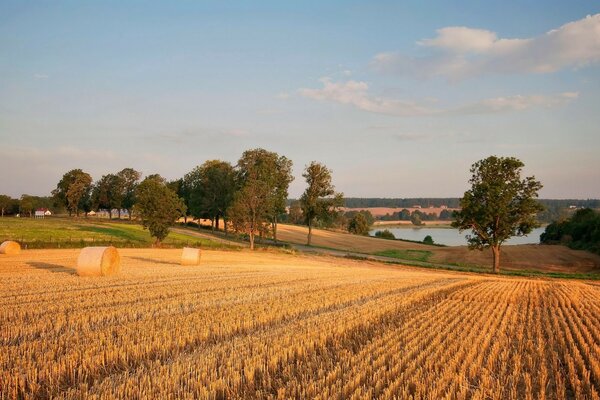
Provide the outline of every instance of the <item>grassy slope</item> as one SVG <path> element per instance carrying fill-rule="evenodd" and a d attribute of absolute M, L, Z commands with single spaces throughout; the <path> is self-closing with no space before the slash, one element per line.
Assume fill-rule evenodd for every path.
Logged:
<path fill-rule="evenodd" d="M 0 219 L 0 242 L 6 240 L 16 240 L 30 248 L 61 247 L 81 247 L 85 245 L 98 245 L 111 244 L 124 247 L 148 247 L 152 245 L 153 240 L 148 231 L 143 229 L 140 225 L 126 222 L 110 222 L 106 220 L 88 219 L 47 218 L 48 219 L 10 218 L 6 217 Z M 197 237 L 180 232 L 171 232 L 164 242 L 167 247 L 179 247 L 185 245 L 191 245 L 209 248 L 223 248 L 229 246 L 207 239 Z"/>
<path fill-rule="evenodd" d="M 492 259 L 491 253 L 487 251 L 470 251 L 466 246 L 446 247 L 438 247 L 402 241 L 395 241 L 322 230 L 313 229 L 313 245 L 322 247 L 369 254 L 384 255 L 406 260 L 416 260 L 415 256 L 421 260 L 421 255 L 432 253 L 424 259 L 432 263 L 449 264 L 475 271 L 488 269 Z M 575 273 L 596 274 L 600 273 L 600 256 L 588 252 L 573 250 L 563 246 L 529 245 L 502 246 L 502 268 L 506 270 L 533 271 L 548 273 Z M 279 224 L 278 235 L 281 240 L 298 244 L 306 244 L 307 228 L 298 226 Z"/>

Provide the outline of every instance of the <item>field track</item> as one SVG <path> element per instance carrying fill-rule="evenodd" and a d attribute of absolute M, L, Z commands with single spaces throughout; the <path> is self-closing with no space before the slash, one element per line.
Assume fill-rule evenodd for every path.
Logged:
<path fill-rule="evenodd" d="M 123 269 L 119 276 L 100 278 L 80 278 L 72 273 L 78 250 L 28 250 L 17 256 L 0 256 L 0 398 L 271 398 L 370 399 L 374 398 L 463 399 L 600 399 L 600 286 L 576 281 L 518 279 L 423 270 L 334 258 L 301 256 L 270 252 L 236 252 L 204 251 L 201 267 L 179 267 L 180 250 L 121 249 Z"/>

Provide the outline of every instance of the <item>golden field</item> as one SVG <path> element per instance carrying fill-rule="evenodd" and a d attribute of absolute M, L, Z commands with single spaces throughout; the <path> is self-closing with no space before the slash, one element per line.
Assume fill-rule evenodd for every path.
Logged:
<path fill-rule="evenodd" d="M 179 266 L 180 250 L 122 249 L 122 273 L 111 277 L 82 278 L 73 274 L 78 250 L 31 250 L 0 259 L 0 398 L 155 398 L 269 398 L 370 399 L 374 398 L 457 399 L 599 399 L 600 390 L 600 285 L 575 281 L 533 280 L 423 270 L 327 257 L 312 257 L 270 252 L 238 252 L 204 251 L 200 267 Z"/>

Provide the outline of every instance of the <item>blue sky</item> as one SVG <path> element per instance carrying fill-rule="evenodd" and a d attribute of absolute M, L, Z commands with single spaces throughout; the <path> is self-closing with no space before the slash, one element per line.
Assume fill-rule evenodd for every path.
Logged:
<path fill-rule="evenodd" d="M 291 186 L 291 196 L 298 196 L 304 188 L 302 169 L 314 159 L 332 168 L 335 186 L 349 197 L 460 197 L 467 187 L 470 164 L 489 155 L 516 156 L 526 163 L 525 173 L 534 175 L 543 182 L 542 198 L 600 198 L 600 112 L 600 8 L 597 2 L 423 2 L 126 2 L 0 2 L 0 171 L 0 193 L 47 195 L 65 171 L 81 167 L 95 178 L 128 167 L 176 179 L 210 158 L 235 162 L 244 150 L 261 146 L 293 159 L 296 179 Z"/>

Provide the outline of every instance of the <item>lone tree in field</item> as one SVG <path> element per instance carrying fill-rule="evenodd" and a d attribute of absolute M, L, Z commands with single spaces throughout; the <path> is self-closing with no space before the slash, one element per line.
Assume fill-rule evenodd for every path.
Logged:
<path fill-rule="evenodd" d="M 68 209 L 69 215 L 70 217 L 74 213 L 79 217 L 79 209 L 86 208 L 85 204 L 88 200 L 90 193 L 92 184 L 92 180 L 91 176 L 80 169 L 74 169 L 64 174 L 62 178 L 57 185 L 56 189 L 52 191 L 53 196 Z"/>
<path fill-rule="evenodd" d="M 335 193 L 335 189 L 331 181 L 331 171 L 323 164 L 314 161 L 308 166 L 302 176 L 307 180 L 308 186 L 300 199 L 301 206 L 305 221 L 309 229 L 307 240 L 307 245 L 310 246 L 312 238 L 312 229 L 316 219 L 325 219 L 333 217 L 337 213 L 337 208 L 343 206 L 343 193 Z"/>
<path fill-rule="evenodd" d="M 491 247 L 493 254 L 493 272 L 498 274 L 500 265 L 500 247 L 509 237 L 526 235 L 539 225 L 536 220 L 536 214 L 543 210 L 543 206 L 537 201 L 538 193 L 543 185 L 532 176 L 521 179 L 521 170 L 524 165 L 520 160 L 512 157 L 501 157 L 491 156 L 474 164 L 471 168 L 472 176 L 470 180 L 471 189 L 466 192 L 460 201 L 461 210 L 456 212 L 452 226 L 458 228 L 460 232 L 471 229 L 472 234 L 466 236 L 469 248 L 481 250 Z"/>
<path fill-rule="evenodd" d="M 172 190 L 168 188 L 164 179 L 157 175 L 153 175 L 148 177 L 137 186 L 136 193 L 136 203 L 134 207 L 136 213 L 141 218 L 143 227 L 148 229 L 152 237 L 156 238 L 155 245 L 159 246 L 169 233 L 169 227 L 173 225 L 178 218 L 185 214 L 185 205 L 181 199 Z"/>

